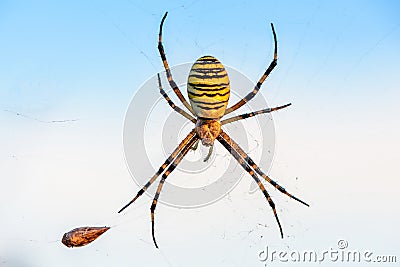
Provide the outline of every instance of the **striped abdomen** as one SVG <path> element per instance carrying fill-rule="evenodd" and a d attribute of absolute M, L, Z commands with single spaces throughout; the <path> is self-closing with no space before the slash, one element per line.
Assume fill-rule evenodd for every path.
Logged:
<path fill-rule="evenodd" d="M 228 102 L 230 94 L 230 87 L 228 75 L 223 65 L 215 58 L 211 56 L 206 56 L 199 58 L 193 65 L 188 76 L 187 90 L 190 102 L 196 116 L 201 118 L 218 119 L 224 115 Z"/>

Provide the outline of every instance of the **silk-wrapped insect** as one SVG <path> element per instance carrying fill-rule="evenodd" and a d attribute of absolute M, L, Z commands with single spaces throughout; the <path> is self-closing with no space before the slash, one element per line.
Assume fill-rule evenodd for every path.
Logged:
<path fill-rule="evenodd" d="M 63 235 L 62 242 L 65 246 L 70 247 L 79 247 L 84 246 L 92 242 L 105 232 L 111 228 L 109 227 L 104 226 L 106 227 L 82 227 L 76 228 L 68 232 Z"/>

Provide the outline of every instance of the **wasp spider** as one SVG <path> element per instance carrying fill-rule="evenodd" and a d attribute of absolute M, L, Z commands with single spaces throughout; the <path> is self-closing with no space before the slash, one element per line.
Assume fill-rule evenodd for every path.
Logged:
<path fill-rule="evenodd" d="M 271 24 L 274 41 L 274 57 L 269 66 L 251 92 L 231 107 L 227 108 L 230 92 L 230 82 L 226 71 L 224 67 L 215 57 L 209 56 L 204 56 L 198 59 L 193 65 L 190 71 L 187 84 L 187 91 L 190 103 L 189 105 L 174 81 L 167 61 L 162 42 L 162 28 L 168 12 L 163 17 L 160 24 L 158 44 L 158 48 L 166 73 L 167 78 L 171 87 L 179 99 L 192 115 L 175 105 L 163 89 L 161 83 L 159 73 L 158 80 L 160 93 L 174 110 L 195 124 L 194 128 L 178 146 L 166 160 L 159 169 L 128 204 L 123 207 L 119 212 L 121 212 L 142 195 L 155 181 L 162 173 L 162 176 L 157 188 L 151 207 L 152 236 L 155 246 L 158 248 L 155 238 L 154 231 L 154 213 L 159 196 L 166 179 L 186 155 L 191 148 L 196 147 L 200 140 L 204 146 L 212 148 L 215 140 L 219 141 L 230 153 L 238 162 L 254 179 L 267 200 L 273 212 L 280 230 L 281 237 L 283 238 L 283 231 L 276 210 L 275 205 L 261 181 L 259 177 L 260 176 L 282 193 L 295 200 L 307 206 L 308 204 L 289 193 L 281 186 L 262 171 L 259 167 L 229 135 L 222 130 L 220 126 L 257 115 L 271 112 L 288 107 L 290 104 L 272 108 L 268 108 L 261 110 L 244 114 L 221 120 L 222 117 L 236 110 L 252 99 L 258 92 L 263 83 L 277 64 L 277 42 L 276 35 L 272 22 Z"/>

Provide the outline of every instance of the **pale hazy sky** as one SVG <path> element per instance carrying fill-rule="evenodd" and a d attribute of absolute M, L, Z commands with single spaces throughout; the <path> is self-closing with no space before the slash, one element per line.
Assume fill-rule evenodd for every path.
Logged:
<path fill-rule="evenodd" d="M 135 1 L 1 1 L 0 6 L 0 121 L 2 126 L 0 133 L 0 266 L 177 266 L 265 266 L 257 257 L 265 246 L 274 249 L 323 251 L 337 246 L 338 239 L 347 240 L 350 249 L 371 251 L 378 255 L 398 255 L 400 246 L 398 176 L 400 121 L 399 117 L 400 5 L 397 1 L 271 1 L 236 2 L 216 1 L 176 1 L 143 3 Z M 164 28 L 164 40 L 170 65 L 192 62 L 202 55 L 210 54 L 256 81 L 266 68 L 272 56 L 272 41 L 269 23 L 273 21 L 278 35 L 279 64 L 261 91 L 271 105 L 293 102 L 293 107 L 274 115 L 276 134 L 276 153 L 270 174 L 295 194 L 308 201 L 312 207 L 306 208 L 270 189 L 278 209 L 286 239 L 280 240 L 278 229 L 269 207 L 260 193 L 249 194 L 250 177 L 246 174 L 241 182 L 227 197 L 212 205 L 197 209 L 177 209 L 160 204 L 157 209 L 157 237 L 161 250 L 156 250 L 151 241 L 149 208 L 152 200 L 145 195 L 123 215 L 115 214 L 138 189 L 125 166 L 122 137 L 125 112 L 133 95 L 144 82 L 162 69 L 156 45 L 158 25 L 165 10 L 170 12 Z M 110 225 L 114 227 L 92 244 L 84 248 L 68 249 L 59 242 L 63 233 L 73 228 L 87 225 Z M 54 120 L 78 120 L 61 123 L 47 123 Z"/>

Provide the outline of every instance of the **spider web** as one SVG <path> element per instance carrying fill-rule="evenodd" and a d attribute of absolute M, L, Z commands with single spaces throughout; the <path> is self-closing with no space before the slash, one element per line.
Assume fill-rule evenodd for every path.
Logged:
<path fill-rule="evenodd" d="M 141 266 L 204 266 L 262 266 L 256 255 L 266 245 L 276 248 L 297 247 L 318 248 L 318 244 L 328 245 L 341 234 L 351 235 L 360 246 L 366 243 L 364 223 L 352 224 L 350 219 L 368 221 L 376 228 L 369 231 L 369 241 L 379 241 L 382 250 L 397 246 L 399 234 L 394 225 L 398 221 L 383 203 L 398 203 L 392 165 L 397 162 L 398 130 L 388 126 L 399 124 L 392 114 L 398 114 L 396 86 L 396 70 L 399 24 L 389 6 L 364 3 L 355 8 L 355 4 L 340 7 L 318 2 L 294 4 L 265 3 L 258 7 L 246 2 L 204 9 L 200 1 L 180 2 L 150 6 L 132 1 L 117 4 L 92 2 L 48 8 L 42 4 L 24 7 L 11 4 L 2 4 L 0 25 L 4 34 L 1 56 L 3 61 L 0 97 L 2 123 L 0 154 L 3 183 L 1 189 L 0 266 L 104 266 L 134 264 Z M 198 209 L 178 209 L 160 204 L 156 212 L 156 236 L 161 249 L 155 250 L 151 240 L 149 206 L 151 198 L 144 196 L 121 216 L 115 213 L 138 189 L 127 172 L 122 153 L 122 120 L 129 98 L 144 79 L 163 69 L 154 44 L 159 20 L 165 10 L 170 11 L 165 30 L 166 52 L 171 65 L 191 61 L 204 54 L 213 54 L 225 64 L 236 68 L 256 82 L 272 58 L 272 37 L 267 24 L 273 20 L 278 35 L 279 63 L 260 91 L 272 106 L 293 102 L 293 106 L 274 115 L 277 131 L 277 152 L 270 174 L 291 192 L 311 201 L 312 208 L 306 209 L 268 187 L 277 207 L 286 238 L 281 241 L 276 223 L 264 198 L 258 191 L 250 195 L 251 178 L 246 174 L 240 184 L 218 203 Z M 80 249 L 68 250 L 59 242 L 64 232 L 81 225 L 109 225 L 113 228 L 94 243 Z M 72 50 L 79 41 L 83 46 L 92 38 L 97 40 L 71 58 L 68 47 L 57 48 L 63 40 Z M 247 152 L 254 158 L 262 145 L 256 135 L 249 133 L 252 142 Z M 377 210 L 378 204 L 385 227 L 364 209 Z M 364 169 L 368 170 L 386 184 L 380 188 L 373 188 L 375 180 Z M 70 65 L 63 75 L 53 70 L 70 64 L 80 71 L 73 72 Z M 115 53 L 115 58 L 122 58 L 116 50 L 121 50 L 128 59 L 112 61 L 107 55 Z M 376 203 L 371 202 L 369 196 L 358 193 L 357 189 L 374 193 Z M 93 70 L 88 62 L 94 62 L 105 71 Z M 23 9 L 39 13 L 28 20 L 21 15 L 33 15 Z M 371 105 L 386 103 L 373 112 Z M 97 57 L 84 57 L 95 49 Z M 372 160 L 363 154 L 381 155 Z M 67 13 L 57 19 L 61 8 Z M 118 46 L 109 41 L 120 38 Z M 147 31 L 146 25 L 152 25 L 153 31 Z M 65 53 L 70 59 L 56 56 Z M 217 156 L 229 157 L 217 151 Z M 95 72 L 95 78 L 86 76 Z M 37 54 L 43 58 L 30 58 Z M 265 162 L 255 162 L 263 167 Z M 367 123 L 376 127 L 366 128 Z"/>

